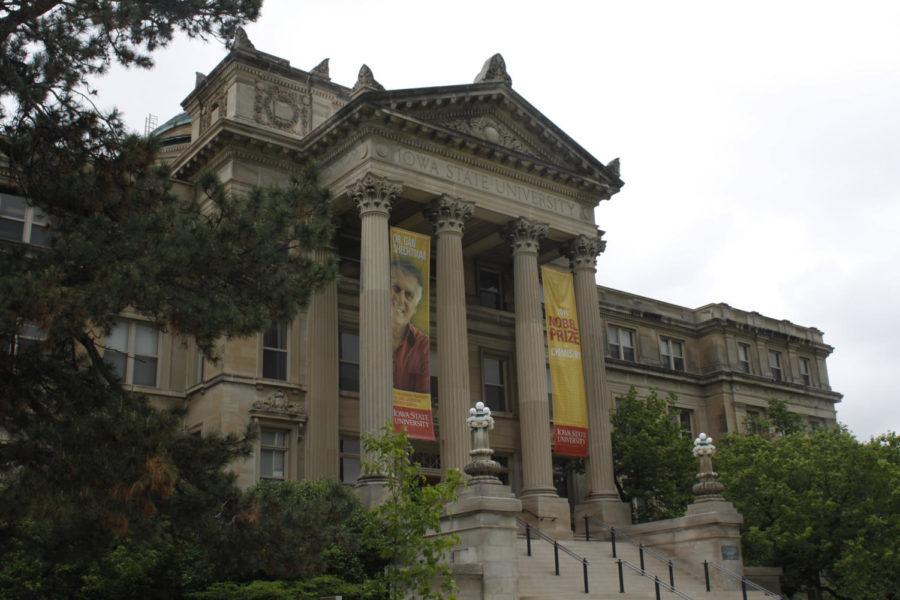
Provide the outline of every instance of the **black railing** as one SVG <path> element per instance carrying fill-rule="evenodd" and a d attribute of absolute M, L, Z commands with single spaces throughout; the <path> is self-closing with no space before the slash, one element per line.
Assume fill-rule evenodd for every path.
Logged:
<path fill-rule="evenodd" d="M 612 547 L 612 554 L 613 558 L 617 558 L 617 548 L 616 544 L 618 538 L 638 548 L 640 569 L 646 571 L 645 556 L 646 555 L 656 560 L 666 567 L 668 576 L 668 583 L 670 588 L 675 588 L 674 568 L 674 564 L 672 559 L 649 548 L 620 532 L 613 527 L 599 524 L 598 529 L 602 531 L 608 531 L 610 535 L 610 539 Z M 590 533 L 591 531 L 589 515 L 584 517 L 585 535 L 586 541 L 591 541 Z"/>
<path fill-rule="evenodd" d="M 704 570 L 706 587 L 707 591 L 710 591 L 709 567 L 711 566 L 720 573 L 733 580 L 740 582 L 743 600 L 747 600 L 747 593 L 748 587 L 763 593 L 767 597 L 771 597 L 777 600 L 784 600 L 782 596 L 757 584 L 746 577 L 733 572 L 714 562 L 704 561 Z"/>
<path fill-rule="evenodd" d="M 601 524 L 595 524 L 595 530 L 605 531 L 609 532 L 613 558 L 617 558 L 617 540 L 625 541 L 638 549 L 640 566 L 640 571 L 645 571 L 645 553 L 667 566 L 669 579 L 669 585 L 664 587 L 675 590 L 674 577 L 674 562 L 671 558 L 646 547 L 641 543 L 618 531 L 613 527 Z M 712 587 L 709 572 L 710 566 L 729 578 L 740 583 L 742 592 L 743 600 L 747 600 L 747 589 L 751 588 L 777 600 L 784 600 L 782 596 L 757 584 L 745 577 L 731 571 L 714 562 L 703 561 L 704 579 L 706 591 L 710 592 Z M 589 516 L 585 516 L 584 520 L 586 541 L 591 541 L 591 522 Z M 625 561 L 621 561 L 635 569 L 639 568 Z M 693 569 L 682 569 L 690 572 Z M 620 575 L 620 588 L 621 586 L 621 573 Z"/>
<path fill-rule="evenodd" d="M 566 547 L 560 544 L 559 541 L 543 532 L 540 529 L 521 519 L 517 518 L 516 520 L 519 525 L 524 528 L 526 541 L 527 555 L 532 557 L 532 546 L 531 541 L 533 536 L 543 540 L 553 545 L 554 551 L 554 572 L 556 576 L 560 576 L 560 567 L 559 554 L 560 550 L 574 559 L 581 563 L 582 569 L 584 593 L 589 593 L 589 575 L 588 571 L 589 561 Z"/>
<path fill-rule="evenodd" d="M 674 587 L 674 586 L 662 581 L 655 575 L 623 559 L 617 559 L 617 564 L 619 584 L 619 593 L 625 593 L 625 588 L 623 572 L 623 567 L 626 567 L 653 582 L 656 600 L 660 600 L 660 590 L 663 589 L 683 600 L 693 600 L 692 598 Z"/>

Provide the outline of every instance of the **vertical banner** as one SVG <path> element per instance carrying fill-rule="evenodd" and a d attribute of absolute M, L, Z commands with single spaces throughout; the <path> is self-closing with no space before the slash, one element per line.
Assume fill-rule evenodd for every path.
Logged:
<path fill-rule="evenodd" d="M 393 396 L 394 412 L 393 421 L 395 431 L 405 430 L 410 438 L 435 440 L 432 415 L 429 362 L 430 358 L 430 313 L 429 300 L 430 236 L 391 227 L 390 232 L 391 262 L 391 316 L 393 340 Z"/>
<path fill-rule="evenodd" d="M 552 383 L 554 430 L 554 453 L 567 456 L 584 457 L 588 456 L 588 420 L 581 351 L 581 346 L 574 292 L 573 278 L 571 274 L 542 266 L 542 272 L 549 360 Z"/>

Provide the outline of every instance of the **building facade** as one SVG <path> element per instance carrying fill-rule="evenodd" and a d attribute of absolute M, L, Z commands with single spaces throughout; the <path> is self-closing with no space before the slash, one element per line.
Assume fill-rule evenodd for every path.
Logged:
<path fill-rule="evenodd" d="M 386 92 L 365 65 L 352 89 L 330 81 L 327 59 L 308 72 L 256 49 L 241 31 L 223 61 L 208 75 L 198 74 L 196 87 L 183 102 L 184 112 L 156 130 L 162 141 L 161 159 L 171 165 L 177 193 L 193 198 L 201 172 L 213 171 L 231 193 L 284 182 L 310 158 L 320 164 L 320 181 L 333 192 L 340 277 L 315 295 L 307 311 L 250 338 L 222 341 L 217 363 L 205 360 L 191 340 L 156 331 L 140 314 L 124 314 L 106 344 L 127 385 L 147 394 L 161 407 L 185 407 L 185 428 L 198 434 L 258 432 L 254 456 L 233 466 L 243 487 L 262 479 L 334 478 L 359 485 L 364 495 L 378 493 L 378 477 L 361 477 L 360 434 L 378 430 L 392 416 L 391 282 L 388 233 L 391 225 L 432 236 L 430 384 L 438 441 L 414 441 L 418 457 L 431 477 L 469 462 L 465 414 L 476 401 L 487 402 L 496 420 L 492 443 L 526 515 L 566 531 L 574 515 L 591 514 L 613 524 L 628 519 L 628 509 L 617 500 L 612 470 L 608 412 L 630 387 L 677 394 L 677 415 L 686 431 L 719 434 L 743 430 L 749 417 L 763 413 L 770 399 L 782 399 L 813 426 L 833 422 L 840 395 L 829 388 L 826 360 L 831 351 L 819 330 L 717 304 L 690 309 L 596 285 L 597 262 L 605 245 L 595 220 L 595 207 L 621 190 L 618 160 L 602 164 L 516 93 L 500 55 L 490 58 L 472 84 Z M 584 475 L 576 477 L 552 451 L 550 389 L 539 268 L 543 264 L 573 273 L 582 342 L 590 453 Z M 41 216 L 0 213 L 28 236 Z"/>

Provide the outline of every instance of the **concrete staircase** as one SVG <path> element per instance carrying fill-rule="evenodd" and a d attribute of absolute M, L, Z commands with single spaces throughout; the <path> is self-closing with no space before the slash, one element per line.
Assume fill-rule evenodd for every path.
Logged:
<path fill-rule="evenodd" d="M 563 551 L 559 552 L 560 576 L 555 576 L 553 545 L 545 540 L 533 537 L 531 541 L 532 556 L 527 556 L 526 541 L 523 535 L 517 539 L 519 580 L 518 589 L 519 600 L 652 600 L 656 598 L 653 576 L 659 577 L 660 582 L 669 583 L 668 565 L 645 553 L 645 570 L 651 577 L 642 576 L 623 564 L 624 593 L 619 593 L 618 567 L 610 542 L 574 540 L 558 542 L 588 561 L 589 594 L 584 594 L 583 565 Z M 665 600 L 689 598 L 693 600 L 742 600 L 742 591 L 726 591 L 713 587 L 712 592 L 706 592 L 705 583 L 684 570 L 674 567 L 675 588 L 682 596 L 668 591 L 660 584 L 660 598 Z M 639 553 L 636 547 L 620 541 L 617 545 L 617 557 L 640 567 Z M 747 590 L 747 600 L 763 600 L 767 597 L 762 592 Z"/>

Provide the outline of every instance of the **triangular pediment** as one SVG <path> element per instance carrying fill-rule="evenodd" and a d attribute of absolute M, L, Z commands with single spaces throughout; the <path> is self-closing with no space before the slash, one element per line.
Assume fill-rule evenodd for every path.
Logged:
<path fill-rule="evenodd" d="M 483 145 L 526 158 L 547 166 L 591 179 L 616 191 L 622 186 L 616 161 L 606 165 L 585 150 L 529 103 L 506 85 L 477 83 L 472 85 L 378 92 L 365 99 L 399 119 L 406 119 L 464 136 Z"/>

